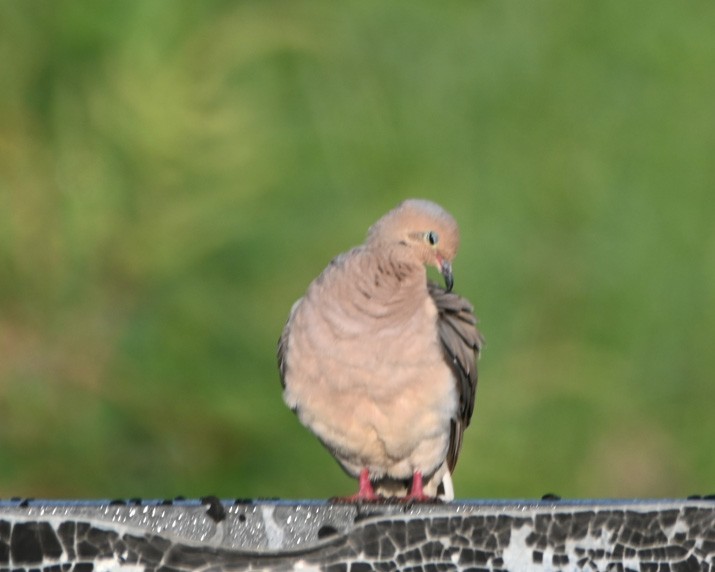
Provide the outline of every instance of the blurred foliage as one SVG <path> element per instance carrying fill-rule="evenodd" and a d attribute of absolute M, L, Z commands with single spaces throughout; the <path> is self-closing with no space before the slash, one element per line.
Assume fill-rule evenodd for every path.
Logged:
<path fill-rule="evenodd" d="M 456 289 L 475 303 L 486 339 L 476 411 L 454 479 L 459 497 L 535 497 L 552 490 L 566 496 L 676 496 L 713 490 L 715 417 L 715 200 L 715 42 L 715 3 L 518 1 L 326 1 L 6 0 L 0 2 L 0 496 L 100 497 L 194 495 L 320 497 L 351 493 L 354 485 L 281 401 L 274 346 L 292 303 L 333 255 L 361 241 L 369 224 L 402 199 L 413 195 L 436 200 L 455 214 L 463 229 L 463 246 L 455 265 Z"/>

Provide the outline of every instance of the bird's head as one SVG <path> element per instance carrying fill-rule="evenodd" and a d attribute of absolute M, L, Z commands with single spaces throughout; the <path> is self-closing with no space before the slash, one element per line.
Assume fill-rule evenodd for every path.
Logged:
<path fill-rule="evenodd" d="M 377 244 L 382 247 L 397 247 L 400 255 L 415 262 L 437 268 L 443 276 L 447 290 L 451 291 L 453 284 L 452 268 L 451 264 L 459 248 L 459 230 L 456 222 L 450 214 L 434 202 L 420 199 L 410 199 L 404 201 L 377 221 L 368 231 L 368 243 Z"/>

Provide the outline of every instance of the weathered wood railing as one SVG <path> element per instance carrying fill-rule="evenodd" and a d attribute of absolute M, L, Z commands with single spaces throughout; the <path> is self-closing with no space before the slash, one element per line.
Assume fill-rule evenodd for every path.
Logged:
<path fill-rule="evenodd" d="M 0 501 L 0 570 L 134 570 L 160 571 L 278 569 L 361 570 L 715 570 L 715 502 L 709 498 L 684 500 L 486 501 L 459 501 L 443 504 L 371 503 L 359 504 L 333 504 L 320 501 L 221 501 L 211 497 L 197 501 L 76 501 L 24 500 Z"/>

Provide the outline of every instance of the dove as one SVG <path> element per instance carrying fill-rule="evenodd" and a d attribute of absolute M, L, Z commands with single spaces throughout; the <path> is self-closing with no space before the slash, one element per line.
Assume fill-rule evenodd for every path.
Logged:
<path fill-rule="evenodd" d="M 484 343 L 470 302 L 453 292 L 452 262 L 459 248 L 459 230 L 455 219 L 437 203 L 421 199 L 407 199 L 370 226 L 365 243 L 335 257 L 293 306 L 278 343 L 278 364 L 285 402 L 297 415 L 300 422 L 313 432 L 349 475 L 359 480 L 359 492 L 343 500 L 372 501 L 387 496 L 401 496 L 408 500 L 453 499 L 452 475 L 460 452 L 463 434 L 473 415 L 477 378 L 476 362 Z M 427 267 L 435 267 L 444 278 L 444 288 L 428 280 Z"/>

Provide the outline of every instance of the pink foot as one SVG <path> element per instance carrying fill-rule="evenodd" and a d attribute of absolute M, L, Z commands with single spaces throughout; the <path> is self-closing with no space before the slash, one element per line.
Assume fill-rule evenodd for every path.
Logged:
<path fill-rule="evenodd" d="M 414 471 L 412 483 L 410 491 L 404 500 L 408 502 L 412 501 L 425 502 L 434 501 L 435 499 L 425 494 L 423 488 L 423 479 L 421 471 Z"/>
<path fill-rule="evenodd" d="M 339 502 L 352 502 L 375 501 L 381 500 L 381 497 L 375 493 L 369 477 L 369 472 L 367 468 L 361 470 L 359 477 L 359 491 L 352 495 L 345 497 L 339 497 L 333 500 Z"/>

